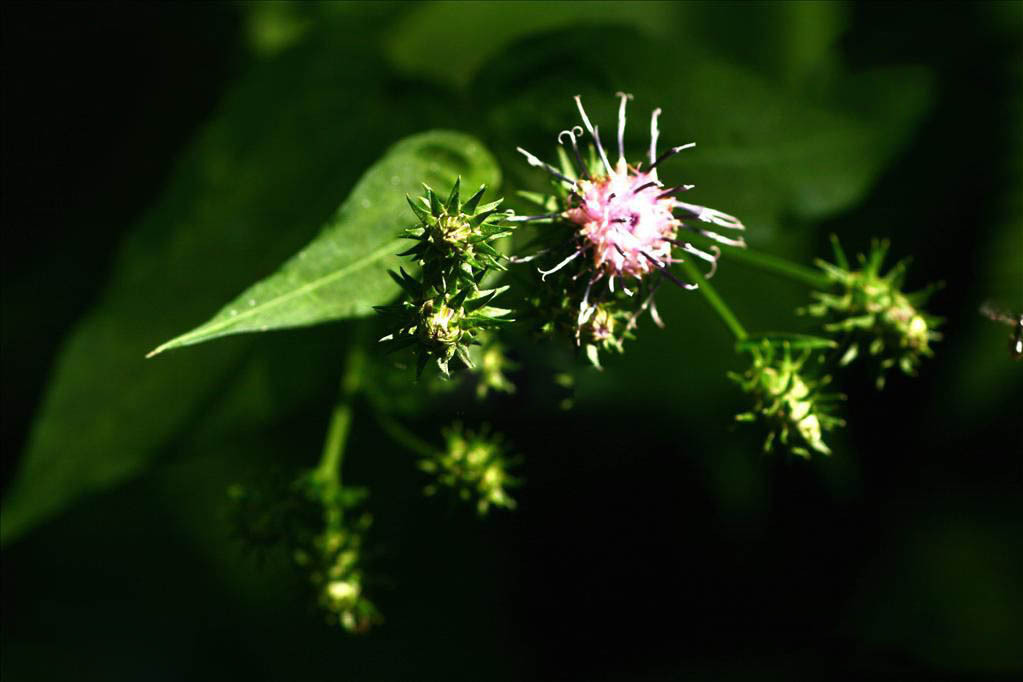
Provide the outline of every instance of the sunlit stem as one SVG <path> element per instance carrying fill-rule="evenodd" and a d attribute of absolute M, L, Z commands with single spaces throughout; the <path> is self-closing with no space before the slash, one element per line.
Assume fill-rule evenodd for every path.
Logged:
<path fill-rule="evenodd" d="M 733 247 L 719 244 L 723 257 L 738 262 L 793 280 L 806 284 L 818 290 L 827 290 L 831 288 L 833 283 L 822 273 L 812 268 L 771 255 L 746 248 Z M 685 239 L 699 245 L 710 246 L 718 243 L 713 240 L 695 233 L 691 234 L 687 233 Z"/>
<path fill-rule="evenodd" d="M 744 328 L 730 308 L 723 300 L 709 283 L 700 270 L 691 260 L 687 259 L 680 264 L 687 277 L 699 286 L 699 291 L 711 307 L 716 312 L 738 341 L 745 340 L 748 335 Z"/>
<path fill-rule="evenodd" d="M 314 474 L 320 482 L 340 486 L 341 480 L 341 469 L 353 415 L 353 402 L 361 387 L 362 374 L 365 361 L 365 351 L 362 341 L 362 334 L 356 333 L 346 358 L 345 365 L 340 384 L 338 397 L 331 415 L 320 461 Z"/>

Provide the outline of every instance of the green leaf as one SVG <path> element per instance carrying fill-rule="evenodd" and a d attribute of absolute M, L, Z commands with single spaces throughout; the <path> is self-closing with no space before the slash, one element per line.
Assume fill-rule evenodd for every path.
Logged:
<path fill-rule="evenodd" d="M 318 236 L 269 277 L 251 286 L 204 324 L 157 347 L 149 357 L 174 348 L 200 343 L 230 334 L 295 327 L 372 314 L 373 306 L 392 298 L 397 292 L 387 272 L 401 263 L 398 253 L 404 249 L 398 232 L 410 222 L 407 194 L 424 181 L 441 186 L 454 184 L 461 175 L 491 186 L 499 183 L 499 172 L 492 156 L 474 138 L 452 131 L 431 131 L 409 137 L 393 146 L 365 175 Z M 457 201 L 457 183 L 451 197 Z"/>
<path fill-rule="evenodd" d="M 251 67 L 222 97 L 210 121 L 183 151 L 162 195 L 129 231 L 114 255 L 105 290 L 63 343 L 13 478 L 5 492 L 0 520 L 0 542 L 6 545 L 81 498 L 119 484 L 143 471 L 161 456 L 175 456 L 181 449 L 182 437 L 239 379 L 252 345 L 243 338 L 164 356 L 157 362 L 143 360 L 144 351 L 219 307 L 245 284 L 264 276 L 308 242 L 365 170 L 397 138 L 451 119 L 446 96 L 422 87 L 412 94 L 393 88 L 367 44 L 312 34 L 297 46 Z M 320 375 L 331 370 L 309 355 L 309 333 L 293 336 L 288 345 L 306 363 L 316 363 Z M 446 176 L 462 171 L 444 146 L 437 167 L 450 168 Z M 404 185 L 393 186 L 406 222 L 416 221 L 402 198 Z"/>
<path fill-rule="evenodd" d="M 408 74 L 456 86 L 465 86 L 483 64 L 517 39 L 552 29 L 604 22 L 628 25 L 652 34 L 669 35 L 675 2 L 615 3 L 533 1 L 475 3 L 447 1 L 415 4 L 385 35 L 383 48 L 391 63 Z"/>

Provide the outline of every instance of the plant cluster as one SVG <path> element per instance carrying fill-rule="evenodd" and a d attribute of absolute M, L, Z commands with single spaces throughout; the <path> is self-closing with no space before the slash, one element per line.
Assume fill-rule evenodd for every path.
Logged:
<path fill-rule="evenodd" d="M 362 551 L 365 535 L 373 522 L 370 514 L 360 509 L 368 493 L 364 488 L 343 487 L 337 479 L 317 469 L 301 473 L 283 491 L 271 485 L 260 487 L 233 485 L 228 492 L 234 507 L 235 526 L 244 546 L 265 551 L 284 546 L 293 565 L 307 580 L 316 600 L 331 621 L 352 632 L 363 632 L 380 620 L 379 612 L 364 594 L 364 559 Z"/>
<path fill-rule="evenodd" d="M 696 143 L 671 147 L 658 156 L 660 108 L 653 111 L 650 121 L 650 142 L 647 157 L 631 163 L 627 160 L 624 141 L 627 104 L 632 95 L 618 92 L 617 160 L 612 164 L 595 125 L 591 122 L 578 95 L 575 100 L 584 128 L 577 125 L 558 134 L 558 167 L 548 164 L 526 150 L 519 148 L 528 163 L 547 172 L 553 189 L 548 193 L 522 193 L 545 213 L 510 220 L 552 225 L 539 240 L 544 246 L 537 254 L 517 260 L 549 259 L 551 266 L 538 269 L 544 281 L 551 277 L 550 292 L 541 292 L 532 299 L 534 315 L 542 321 L 540 329 L 547 334 L 565 333 L 572 337 L 593 365 L 600 367 L 600 351 L 623 352 L 623 342 L 634 334 L 639 316 L 647 311 L 658 326 L 663 326 L 654 297 L 662 282 L 667 281 L 685 290 L 696 290 L 699 284 L 681 279 L 672 267 L 695 258 L 709 264 L 708 278 L 714 274 L 721 251 L 716 243 L 699 249 L 689 236 L 698 235 L 718 243 L 738 247 L 746 245 L 740 233 L 745 229 L 741 221 L 718 210 L 682 201 L 679 197 L 695 187 L 688 184 L 667 185 L 658 178 L 660 164 Z M 593 143 L 579 146 L 586 132 Z"/>
<path fill-rule="evenodd" d="M 481 289 L 481 283 L 490 271 L 503 269 L 501 253 L 493 246 L 493 242 L 511 235 L 511 230 L 504 221 L 505 215 L 496 211 L 502 200 L 479 205 L 487 187 L 481 186 L 464 204 L 460 200 L 460 178 L 455 183 L 445 202 L 430 187 L 424 185 L 425 193 L 418 201 L 406 198 L 421 223 L 404 231 L 403 236 L 416 242 L 413 247 L 399 255 L 412 257 L 419 270 L 419 277 L 412 276 L 403 269 L 391 275 L 404 292 L 401 301 L 392 305 L 377 306 L 378 311 L 392 318 L 397 329 L 380 340 L 390 344 L 392 351 L 414 346 L 418 358 L 417 375 L 432 360 L 445 375 L 450 374 L 449 363 L 455 358 L 465 367 L 474 367 L 469 351 L 472 345 L 480 345 L 483 334 L 511 321 L 506 317 L 510 311 L 489 305 L 504 289 Z"/>
<path fill-rule="evenodd" d="M 425 395 L 443 378 L 450 388 L 461 374 L 475 374 L 477 398 L 515 390 L 507 373 L 518 366 L 504 352 L 526 339 L 564 338 L 586 362 L 600 369 L 603 355 L 623 353 L 644 313 L 663 328 L 654 297 L 664 281 L 702 297 L 735 337 L 735 353 L 749 358 L 745 372 L 728 374 L 747 397 L 748 405 L 735 419 L 758 424 L 765 431 L 764 451 L 781 450 L 797 456 L 830 455 L 827 433 L 845 424 L 839 412 L 841 394 L 826 391 L 836 371 L 866 356 L 876 364 L 878 390 L 892 366 L 912 376 L 932 350 L 940 320 L 922 309 L 932 289 L 904 294 L 905 261 L 882 273 L 888 243 L 876 242 L 853 269 L 835 238 L 835 263 L 818 261 L 816 270 L 747 248 L 742 221 L 718 210 L 682 200 L 695 186 L 661 181 L 665 162 L 693 146 L 693 142 L 658 152 L 660 108 L 652 111 L 648 146 L 641 158 L 627 158 L 624 139 L 629 94 L 619 93 L 615 162 L 578 96 L 574 98 L 582 123 L 557 134 L 557 166 L 519 147 L 528 164 L 544 171 L 549 191 L 519 193 L 542 211 L 528 216 L 500 210 L 502 199 L 482 204 L 486 183 L 463 202 L 460 176 L 451 172 L 452 188 L 444 196 L 424 183 L 424 194 L 416 199 L 403 195 L 417 222 L 399 235 L 414 244 L 397 255 L 411 260 L 388 271 L 397 300 L 372 302 L 390 331 L 380 340 L 389 351 L 411 350 L 417 360 L 417 391 Z M 277 507 L 245 488 L 234 489 L 246 541 L 255 546 L 286 545 L 293 562 L 304 572 L 331 620 L 352 631 L 363 631 L 380 617 L 365 595 L 364 542 L 371 520 L 359 510 L 366 492 L 340 484 L 345 445 L 360 396 L 385 435 L 417 455 L 417 467 L 431 478 L 423 490 L 432 496 L 447 488 L 483 515 L 493 508 L 514 508 L 509 489 L 521 482 L 510 470 L 518 461 L 500 434 L 456 424 L 442 431 L 444 448 L 435 447 L 391 416 L 399 402 L 417 400 L 407 376 L 381 373 L 383 353 L 370 358 L 356 335 L 352 341 L 320 464 L 277 496 Z M 811 285 L 813 302 L 801 311 L 817 323 L 816 335 L 781 333 L 751 335 L 709 281 L 724 258 Z M 437 164 L 416 166 L 425 151 L 445 144 L 471 168 L 473 159 L 490 168 L 490 157 L 465 138 L 436 132 L 398 144 L 395 161 L 370 170 L 365 187 L 391 187 L 412 167 L 431 174 Z M 303 253 L 265 286 L 285 289 L 271 304 L 303 295 L 339 277 L 331 259 L 342 239 L 330 232 L 319 244 L 326 255 L 316 271 L 304 272 Z M 214 338 L 260 312 L 261 284 L 247 298 L 252 314 L 231 307 L 203 326 L 154 351 Z M 402 202 L 361 194 L 361 184 L 339 215 L 356 215 L 375 201 L 390 207 L 389 219 Z M 498 246 L 527 226 L 532 234 L 531 245 L 507 256 Z M 512 299 L 518 322 L 493 302 L 501 294 Z M 570 375 L 558 367 L 553 381 L 571 387 Z M 310 284 L 290 289 L 296 272 L 303 272 Z M 344 267 L 361 267 L 379 256 L 377 251 Z M 308 318 L 286 317 L 288 324 L 308 323 Z M 421 376 L 433 365 L 440 373 Z"/>
<path fill-rule="evenodd" d="M 808 457 L 814 452 L 828 455 L 832 452 L 823 440 L 824 433 L 844 424 L 843 420 L 833 415 L 834 402 L 841 399 L 842 395 L 825 393 L 821 390 L 831 382 L 831 376 L 821 374 L 821 358 L 813 347 L 806 347 L 795 357 L 792 352 L 792 342 L 786 339 L 778 342 L 763 338 L 759 343 L 746 345 L 753 362 L 743 375 L 733 373 L 729 375 L 747 393 L 753 398 L 754 404 L 751 410 L 737 415 L 736 420 L 744 422 L 762 421 L 769 431 L 764 443 L 764 452 L 772 451 L 776 443 L 796 456 Z"/>
<path fill-rule="evenodd" d="M 841 336 L 846 349 L 839 363 L 844 367 L 860 357 L 864 349 L 877 365 L 877 387 L 883 388 L 887 371 L 896 366 L 908 375 L 913 376 L 922 359 L 934 355 L 930 344 L 942 337 L 937 330 L 941 320 L 923 310 L 922 306 L 938 287 L 934 285 L 913 293 L 903 293 L 902 289 L 909 259 L 899 262 L 884 275 L 881 269 L 890 244 L 886 241 L 874 241 L 868 254 L 858 254 L 859 269 L 851 268 L 838 239 L 833 237 L 832 242 L 835 258 L 834 264 L 821 260 L 816 261 L 833 286 L 833 291 L 813 292 L 815 302 L 803 309 L 805 313 L 823 319 L 825 331 Z"/>
<path fill-rule="evenodd" d="M 500 434 L 493 434 L 485 427 L 477 432 L 465 429 L 461 423 L 456 423 L 443 432 L 446 443 L 445 450 L 428 454 L 420 459 L 419 467 L 436 479 L 423 490 L 428 495 L 436 494 L 441 486 L 455 490 L 460 498 L 465 501 L 475 498 L 477 511 L 482 516 L 492 507 L 515 508 L 515 502 L 505 489 L 518 484 L 518 480 L 507 472 L 515 460 L 507 455 L 505 444 Z"/>

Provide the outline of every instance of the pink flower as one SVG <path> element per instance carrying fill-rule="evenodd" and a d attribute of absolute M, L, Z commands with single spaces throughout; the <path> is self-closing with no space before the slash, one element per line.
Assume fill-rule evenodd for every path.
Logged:
<path fill-rule="evenodd" d="M 710 263 L 709 277 L 713 275 L 721 250 L 715 245 L 704 251 L 679 236 L 688 230 L 729 246 L 746 246 L 741 236 L 727 237 L 711 229 L 744 230 L 743 224 L 736 218 L 711 208 L 683 202 L 675 195 L 693 189 L 692 185 L 665 186 L 658 177 L 658 167 L 669 158 L 696 145 L 692 143 L 670 148 L 657 156 L 659 108 L 651 115 L 649 158 L 630 165 L 625 158 L 624 141 L 627 102 L 632 96 L 619 92 L 620 102 L 617 134 L 618 156 L 613 166 L 601 141 L 598 127 L 591 124 L 578 95 L 575 99 L 583 124 L 561 132 L 557 140 L 564 146 L 570 145 L 575 165 L 564 154 L 561 170 L 546 163 L 522 148 L 518 148 L 530 165 L 544 169 L 561 185 L 560 211 L 536 216 L 512 217 L 512 221 L 565 221 L 574 228 L 570 253 L 548 270 L 539 269 L 544 278 L 563 269 L 574 261 L 592 263 L 592 267 L 585 267 L 588 276 L 577 319 L 579 329 L 591 317 L 598 303 L 591 296 L 592 286 L 606 277 L 609 295 L 615 296 L 616 288 L 630 298 L 633 294 L 630 285 L 643 286 L 647 275 L 655 272 L 683 288 L 694 289 L 698 286 L 683 281 L 670 271 L 672 264 L 684 261 L 683 256 L 692 256 Z M 652 298 L 660 281 L 645 286 L 646 295 L 626 326 L 626 332 L 634 327 L 636 315 L 649 308 L 655 321 L 660 324 Z M 594 151 L 588 164 L 580 151 L 579 141 L 587 131 L 591 137 Z"/>
<path fill-rule="evenodd" d="M 673 195 L 693 188 L 692 184 L 667 188 L 659 181 L 657 166 L 670 157 L 696 145 L 692 143 L 671 148 L 658 158 L 656 154 L 660 109 L 654 110 L 651 119 L 650 165 L 644 170 L 642 160 L 633 167 L 626 162 L 624 151 L 624 134 L 626 122 L 626 104 L 632 95 L 617 93 L 621 99 L 618 127 L 618 159 L 613 167 L 601 143 L 598 128 L 592 125 L 582 105 L 580 95 L 575 98 L 583 123 L 592 137 L 601 165 L 599 170 L 591 173 L 579 152 L 577 139 L 583 135 L 583 129 L 577 126 L 560 134 L 558 140 L 564 145 L 566 136 L 570 139 L 580 173 L 577 178 L 570 178 L 523 149 L 518 149 L 531 165 L 543 168 L 570 187 L 568 207 L 558 215 L 579 226 L 577 252 L 547 273 L 555 272 L 583 252 L 590 252 L 597 276 L 642 278 L 654 270 L 666 271 L 670 264 L 682 260 L 672 257 L 673 246 L 715 264 L 717 256 L 677 240 L 679 228 L 684 227 L 684 221 L 692 218 L 732 230 L 743 230 L 744 226 L 737 218 L 709 208 L 680 201 Z M 700 233 L 725 244 L 743 246 L 742 238 L 728 238 L 708 230 L 700 229 Z M 533 216 L 540 219 L 554 216 Z"/>

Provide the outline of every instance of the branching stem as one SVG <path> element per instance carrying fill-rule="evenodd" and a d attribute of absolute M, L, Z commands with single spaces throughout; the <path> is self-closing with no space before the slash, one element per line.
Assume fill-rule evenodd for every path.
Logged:
<path fill-rule="evenodd" d="M 320 461 L 316 469 L 316 476 L 320 481 L 340 486 L 341 481 L 341 469 L 345 448 L 350 430 L 353 412 L 353 401 L 361 387 L 362 373 L 365 360 L 365 350 L 362 340 L 362 335 L 357 332 L 352 338 L 340 384 L 338 397 L 331 415 Z"/>
<path fill-rule="evenodd" d="M 681 265 L 687 277 L 699 286 L 699 291 L 733 334 L 737 341 L 745 340 L 748 335 L 741 323 L 727 304 L 723 300 L 709 283 L 697 266 L 687 259 Z"/>
<path fill-rule="evenodd" d="M 705 247 L 717 244 L 720 248 L 723 257 L 758 268 L 762 270 L 806 284 L 818 290 L 829 290 L 833 284 L 823 273 L 815 269 L 768 254 L 745 248 L 734 247 L 720 244 L 713 240 L 698 234 L 686 233 L 684 237 L 685 241 L 690 241 L 696 245 Z"/>

